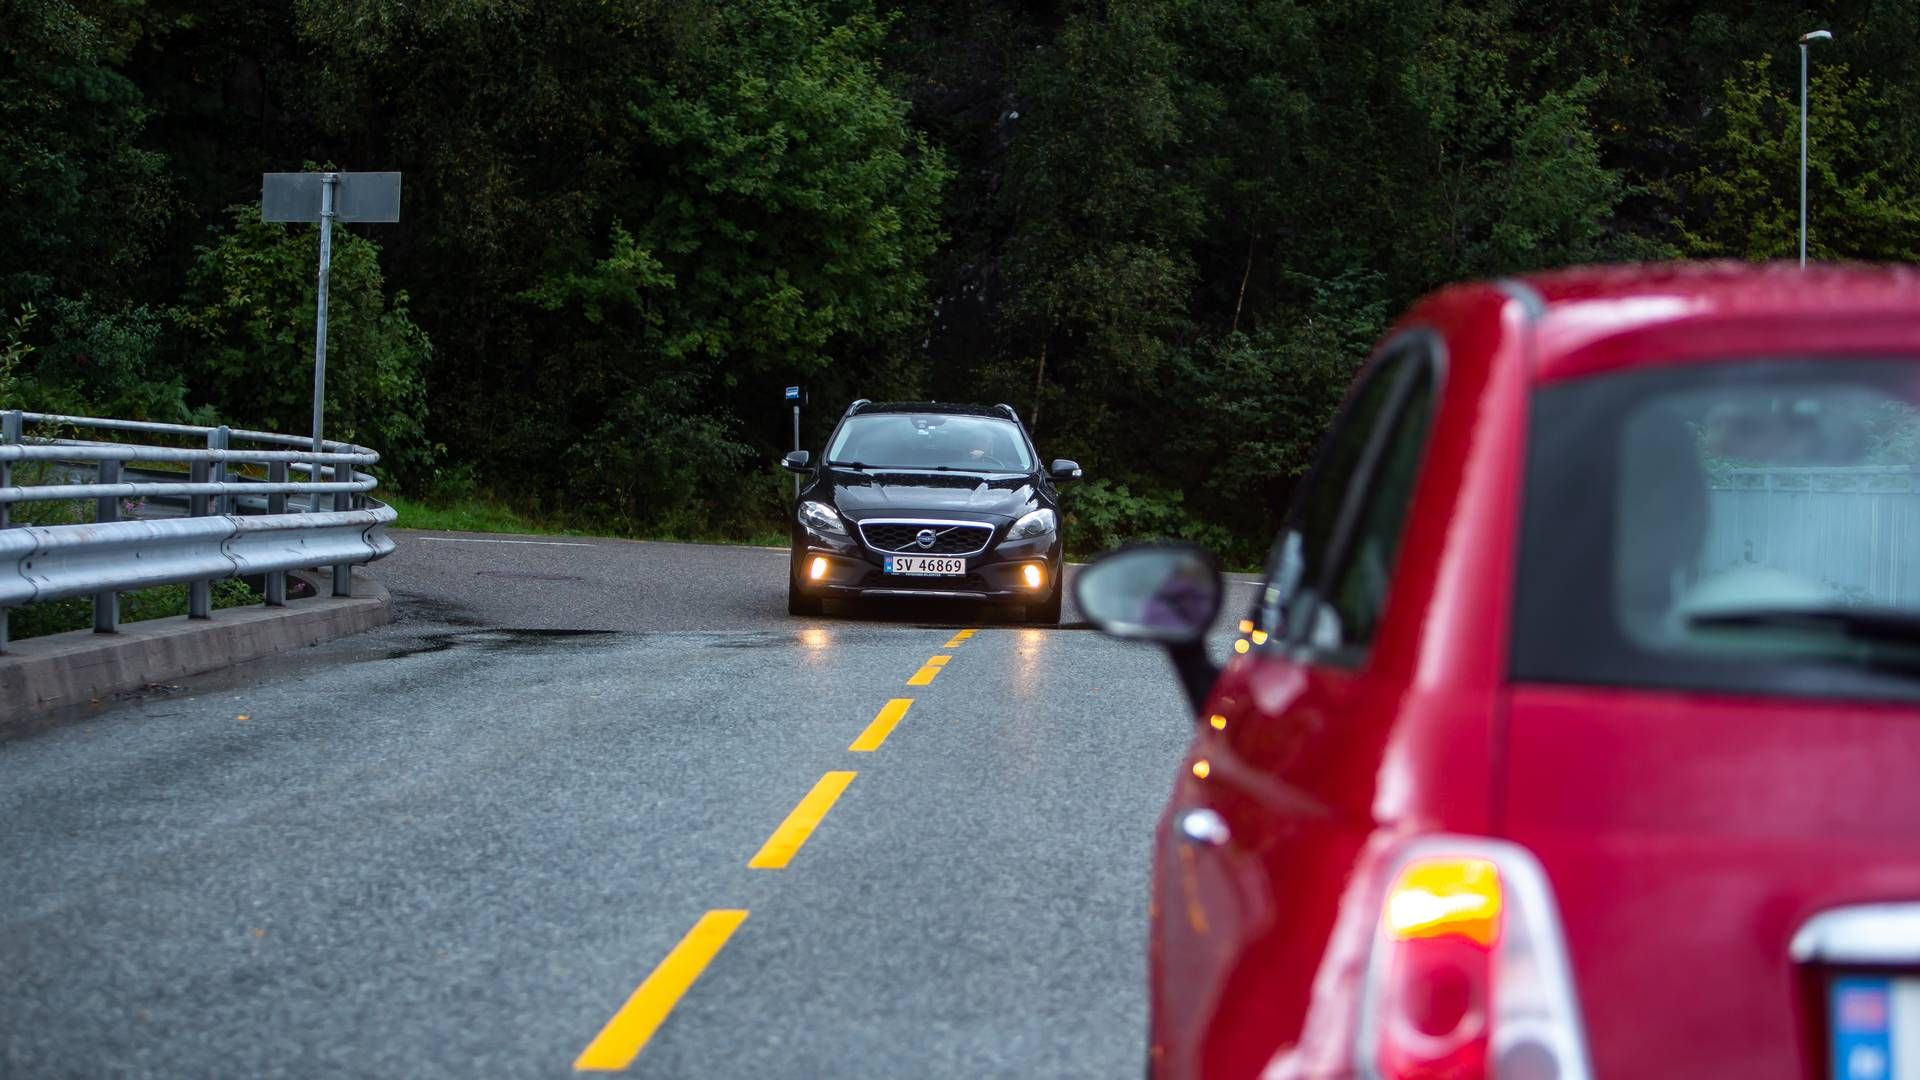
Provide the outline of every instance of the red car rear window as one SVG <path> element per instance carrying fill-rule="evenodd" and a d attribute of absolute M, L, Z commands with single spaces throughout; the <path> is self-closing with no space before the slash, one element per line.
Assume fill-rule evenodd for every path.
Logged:
<path fill-rule="evenodd" d="M 1912 361 L 1753 361 L 1601 374 L 1543 388 L 1533 396 L 1511 669 L 1515 679 L 1719 691 L 1905 698 L 1920 696 L 1920 363 Z"/>

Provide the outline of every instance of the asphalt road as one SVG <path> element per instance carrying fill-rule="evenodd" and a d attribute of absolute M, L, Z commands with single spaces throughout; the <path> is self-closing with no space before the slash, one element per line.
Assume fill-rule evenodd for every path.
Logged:
<path fill-rule="evenodd" d="M 1187 738 L 1185 708 L 1159 655 L 1082 629 L 981 622 L 972 610 L 924 604 L 801 620 L 784 615 L 784 554 L 755 548 L 413 534 L 375 571 L 396 597 L 395 626 L 151 694 L 0 750 L 0 1076 L 562 1076 L 590 1064 L 656 1077 L 1088 1077 L 1137 1075 L 1144 1047 L 1144 931 L 1150 830 Z M 889 731 L 882 713 L 896 699 L 912 701 Z"/>

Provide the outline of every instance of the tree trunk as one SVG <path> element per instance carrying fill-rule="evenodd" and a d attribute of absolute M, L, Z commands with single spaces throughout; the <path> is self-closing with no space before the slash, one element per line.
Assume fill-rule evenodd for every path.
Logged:
<path fill-rule="evenodd" d="M 1051 322 L 1049 319 L 1048 330 L 1043 335 L 1036 370 L 1033 402 L 1027 422 L 1029 433 L 1037 429 L 1039 419 L 1046 364 L 1048 339 L 1050 338 Z"/>
<path fill-rule="evenodd" d="M 1230 334 L 1237 331 L 1237 325 L 1242 309 L 1246 289 L 1250 275 L 1254 252 L 1255 236 L 1251 231 L 1249 237 L 1248 249 L 1243 273 L 1230 326 Z"/>

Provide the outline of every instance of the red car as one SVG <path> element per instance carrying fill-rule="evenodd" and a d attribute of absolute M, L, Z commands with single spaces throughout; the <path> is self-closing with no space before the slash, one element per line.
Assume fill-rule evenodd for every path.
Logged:
<path fill-rule="evenodd" d="M 1198 711 L 1193 742 L 1158 830 L 1151 912 L 1149 1074 L 1158 1077 L 1815 1077 L 1855 1080 L 1920 1076 L 1920 275 L 1902 269 L 1708 266 L 1593 269 L 1445 289 L 1412 309 L 1360 375 L 1293 504 L 1229 664 L 1216 671 L 1201 639 L 1222 595 L 1210 556 L 1182 545 L 1127 548 L 1089 566 L 1075 586 L 1083 613 L 1110 634 L 1165 643 Z"/>

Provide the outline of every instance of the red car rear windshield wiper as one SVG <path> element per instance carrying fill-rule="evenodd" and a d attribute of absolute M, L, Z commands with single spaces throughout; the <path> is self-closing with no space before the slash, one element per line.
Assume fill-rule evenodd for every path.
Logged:
<path fill-rule="evenodd" d="M 1710 629 L 1743 627 L 1824 630 L 1858 640 L 1905 645 L 1920 645 L 1920 614 L 1883 608 L 1805 608 L 1783 607 L 1724 610 L 1691 615 L 1687 621 L 1691 628 Z"/>

